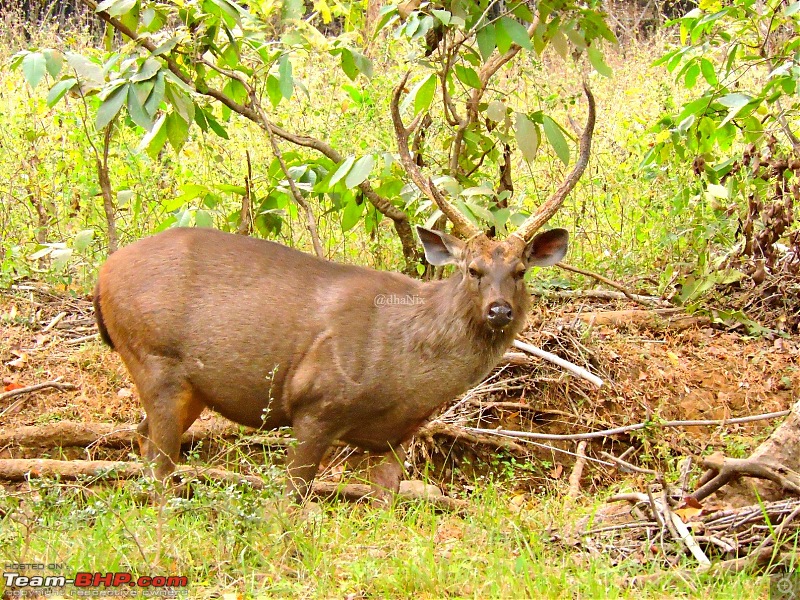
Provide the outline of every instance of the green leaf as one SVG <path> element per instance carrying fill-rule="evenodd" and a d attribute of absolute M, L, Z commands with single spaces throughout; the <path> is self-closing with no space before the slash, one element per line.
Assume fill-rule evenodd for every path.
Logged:
<path fill-rule="evenodd" d="M 78 232 L 75 237 L 73 241 L 73 247 L 76 251 L 81 252 L 88 248 L 92 241 L 95 233 L 93 229 L 87 229 Z"/>
<path fill-rule="evenodd" d="M 63 270 L 67 265 L 73 253 L 73 249 L 69 248 L 56 248 L 49 254 L 52 260 L 51 267 L 52 270 L 57 272 Z"/>
<path fill-rule="evenodd" d="M 718 99 L 719 103 L 728 108 L 736 108 L 740 109 L 747 105 L 752 99 L 750 96 L 740 93 L 730 93 Z"/>
<path fill-rule="evenodd" d="M 213 216 L 209 211 L 203 210 L 197 210 L 195 213 L 195 223 L 197 227 L 204 228 L 213 228 L 214 224 Z"/>
<path fill-rule="evenodd" d="M 126 189 L 118 191 L 116 198 L 116 202 L 117 208 L 125 207 L 134 196 L 134 190 Z"/>
<path fill-rule="evenodd" d="M 206 112 L 205 111 L 204 115 L 208 124 L 209 128 L 218 136 L 224 139 L 229 139 L 229 136 L 226 130 L 216 119 L 211 112 L 210 110 Z"/>
<path fill-rule="evenodd" d="M 507 113 L 507 108 L 506 104 L 498 100 L 494 100 L 488 104 L 486 113 L 488 118 L 495 123 L 499 123 L 504 120 Z"/>
<path fill-rule="evenodd" d="M 166 117 L 163 113 L 157 120 L 152 129 L 144 137 L 139 145 L 139 150 L 144 149 L 154 161 L 158 156 L 167 140 L 167 134 L 165 125 Z"/>
<path fill-rule="evenodd" d="M 451 21 L 452 15 L 449 11 L 443 10 L 432 9 L 431 12 L 444 26 L 448 26 Z"/>
<path fill-rule="evenodd" d="M 707 187 L 707 193 L 711 196 L 716 198 L 727 199 L 728 197 L 728 191 L 726 187 L 721 185 L 709 183 Z"/>
<path fill-rule="evenodd" d="M 151 58 L 148 58 L 142 65 L 137 73 L 129 79 L 130 81 L 135 82 L 145 81 L 155 76 L 160 70 L 161 66 L 159 61 Z"/>
<path fill-rule="evenodd" d="M 51 77 L 56 78 L 60 72 L 63 64 L 64 56 L 59 50 L 48 49 L 43 51 L 46 64 L 46 68 Z"/>
<path fill-rule="evenodd" d="M 596 71 L 602 75 L 609 78 L 613 76 L 613 71 L 604 61 L 602 53 L 596 47 L 590 46 L 587 51 L 589 60 Z"/>
<path fill-rule="evenodd" d="M 514 3 L 511 3 L 508 5 L 510 9 L 512 14 L 517 18 L 532 24 L 534 16 L 526 2 L 527 1 L 521 0 Z"/>
<path fill-rule="evenodd" d="M 348 48 L 341 48 L 340 57 L 341 66 L 347 77 L 352 81 L 354 81 L 358 75 L 358 69 L 354 60 L 353 51 Z"/>
<path fill-rule="evenodd" d="M 174 150 L 179 153 L 188 138 L 188 131 L 189 125 L 177 112 L 171 112 L 167 117 L 165 121 L 167 137 Z"/>
<path fill-rule="evenodd" d="M 353 60 L 359 73 L 368 79 L 372 79 L 372 61 L 368 58 L 356 50 L 352 50 L 349 52 L 353 55 Z"/>
<path fill-rule="evenodd" d="M 345 184 L 348 189 L 354 188 L 366 180 L 375 164 L 374 156 L 370 154 L 362 157 L 355 162 L 346 177 Z"/>
<path fill-rule="evenodd" d="M 52 87 L 47 97 L 47 105 L 52 108 L 65 94 L 77 84 L 77 80 L 74 78 L 69 78 L 58 82 Z"/>
<path fill-rule="evenodd" d="M 561 57 L 565 59 L 567 57 L 569 50 L 569 46 L 567 38 L 561 30 L 557 29 L 554 33 L 550 41 L 551 45 Z"/>
<path fill-rule="evenodd" d="M 24 57 L 22 61 L 22 69 L 26 80 L 31 87 L 35 88 L 44 77 L 47 71 L 46 59 L 42 53 L 36 52 L 31 52 Z"/>
<path fill-rule="evenodd" d="M 269 75 L 267 78 L 267 93 L 271 103 L 275 108 L 280 103 L 283 98 L 282 93 L 280 87 L 280 83 L 278 79 L 273 75 Z"/>
<path fill-rule="evenodd" d="M 124 84 L 113 91 L 100 106 L 96 115 L 96 128 L 100 130 L 104 129 L 116 116 L 119 112 L 126 99 L 128 90 L 128 84 Z"/>
<path fill-rule="evenodd" d="M 784 13 L 785 16 L 789 16 L 793 15 L 799 11 L 800 11 L 800 1 L 792 3 L 785 8 Z"/>
<path fill-rule="evenodd" d="M 362 201 L 361 203 L 356 202 L 356 198 L 352 198 L 345 206 L 342 212 L 342 219 L 341 224 L 343 232 L 346 232 L 353 228 L 359 221 L 363 213 L 366 202 Z"/>
<path fill-rule="evenodd" d="M 486 222 L 490 224 L 494 224 L 494 216 L 489 210 L 482 206 L 476 203 L 468 201 L 465 201 L 466 206 L 468 207 L 473 214 L 482 219 Z"/>
<path fill-rule="evenodd" d="M 152 52 L 152 56 L 158 56 L 169 52 L 176 46 L 179 41 L 179 36 L 174 36 L 169 39 L 161 44 Z"/>
<path fill-rule="evenodd" d="M 569 147 L 561 129 L 553 119 L 547 116 L 543 116 L 543 128 L 548 141 L 554 149 L 557 155 L 565 165 L 569 165 L 570 154 Z"/>
<path fill-rule="evenodd" d="M 526 27 L 517 21 L 509 17 L 503 17 L 497 22 L 498 32 L 502 29 L 513 42 L 519 46 L 527 50 L 532 51 L 533 47 L 529 36 Z"/>
<path fill-rule="evenodd" d="M 151 115 L 155 115 L 165 97 L 165 80 L 163 71 L 159 71 L 155 78 L 153 87 L 148 97 L 144 103 L 145 110 Z"/>
<path fill-rule="evenodd" d="M 476 36 L 480 54 L 484 62 L 491 56 L 497 45 L 496 30 L 494 23 L 485 26 L 478 31 Z"/>
<path fill-rule="evenodd" d="M 497 49 L 500 54 L 505 54 L 510 48 L 513 43 L 512 39 L 503 25 L 498 21 L 495 25 L 495 32 Z"/>
<path fill-rule="evenodd" d="M 455 71 L 456 75 L 459 80 L 466 85 L 475 89 L 480 89 L 481 85 L 480 78 L 474 69 L 460 65 L 455 65 Z"/>
<path fill-rule="evenodd" d="M 137 125 L 148 131 L 153 127 L 153 119 L 145 110 L 136 89 L 136 84 L 132 84 L 128 86 L 128 99 L 127 106 L 130 117 Z"/>
<path fill-rule="evenodd" d="M 720 127 L 724 125 L 737 116 L 741 110 L 753 100 L 750 96 L 740 93 L 732 93 L 722 97 L 718 100 L 720 104 L 729 108 L 729 112 L 720 124 Z"/>
<path fill-rule="evenodd" d="M 68 52 L 66 55 L 68 64 L 76 73 L 80 81 L 91 83 L 98 87 L 103 85 L 105 78 L 103 70 L 101 66 L 78 54 Z"/>
<path fill-rule="evenodd" d="M 190 96 L 177 86 L 171 83 L 165 86 L 165 97 L 172 105 L 175 111 L 183 118 L 187 125 L 193 121 L 194 108 L 194 104 Z"/>
<path fill-rule="evenodd" d="M 291 98 L 293 93 L 294 85 L 292 74 L 292 66 L 287 54 L 284 54 L 279 61 L 279 85 L 282 97 L 288 100 Z"/>
<path fill-rule="evenodd" d="M 537 153 L 540 143 L 540 137 L 538 129 L 534 123 L 523 113 L 517 111 L 516 116 L 516 135 L 517 143 L 526 161 L 533 162 Z"/>
<path fill-rule="evenodd" d="M 437 80 L 435 74 L 431 74 L 417 86 L 416 93 L 414 96 L 414 114 L 417 114 L 428 109 L 432 102 L 435 93 Z"/>
<path fill-rule="evenodd" d="M 105 0 L 98 5 L 95 12 L 106 12 L 113 17 L 119 17 L 131 10 L 135 5 L 137 0 Z"/>
<path fill-rule="evenodd" d="M 718 81 L 713 64 L 709 60 L 705 58 L 701 58 L 700 62 L 700 66 L 702 74 L 704 78 L 709 85 L 714 86 L 718 85 Z"/>
<path fill-rule="evenodd" d="M 305 10 L 304 0 L 284 0 L 281 4 L 281 20 L 297 20 L 301 19 Z"/>
<path fill-rule="evenodd" d="M 686 70 L 684 81 L 685 86 L 689 89 L 694 87 L 701 70 L 701 66 L 696 62 L 690 65 Z"/>
<path fill-rule="evenodd" d="M 329 189 L 332 189 L 341 179 L 345 177 L 352 167 L 355 161 L 355 156 L 348 156 L 336 170 L 331 177 L 329 183 Z"/>

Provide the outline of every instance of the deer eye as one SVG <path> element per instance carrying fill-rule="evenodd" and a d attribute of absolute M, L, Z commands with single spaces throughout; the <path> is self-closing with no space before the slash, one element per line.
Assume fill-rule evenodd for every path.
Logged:
<path fill-rule="evenodd" d="M 468 273 L 470 277 L 474 278 L 479 279 L 482 277 L 482 273 L 474 266 L 470 266 L 468 269 Z"/>
<path fill-rule="evenodd" d="M 520 280 L 524 278 L 526 272 L 525 269 L 520 269 L 516 271 L 515 271 L 513 275 L 514 279 L 516 280 Z"/>

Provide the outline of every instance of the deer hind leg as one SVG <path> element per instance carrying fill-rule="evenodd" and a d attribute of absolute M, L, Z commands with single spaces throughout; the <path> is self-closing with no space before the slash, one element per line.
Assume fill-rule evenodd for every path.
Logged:
<path fill-rule="evenodd" d="M 179 460 L 180 454 L 181 437 L 201 413 L 205 405 L 200 396 L 193 391 L 188 383 L 180 378 L 174 365 L 169 359 L 159 357 L 152 359 L 145 365 L 130 369 L 147 416 L 137 427 L 140 449 L 145 459 L 155 465 L 153 474 L 158 478 L 163 478 L 172 472 Z"/>

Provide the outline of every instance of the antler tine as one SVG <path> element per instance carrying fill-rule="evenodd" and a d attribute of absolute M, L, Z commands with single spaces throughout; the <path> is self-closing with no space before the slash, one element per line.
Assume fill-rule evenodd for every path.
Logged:
<path fill-rule="evenodd" d="M 399 106 L 400 98 L 411 72 L 407 72 L 394 91 L 391 103 L 391 111 L 401 162 L 414 183 L 422 193 L 434 202 L 444 214 L 454 225 L 456 234 L 466 238 L 478 235 L 482 232 L 450 203 L 445 198 L 443 194 L 438 190 L 430 179 L 426 179 L 413 159 L 409 149 L 408 139 L 412 128 L 406 128 L 402 121 Z"/>
<path fill-rule="evenodd" d="M 588 101 L 588 113 L 586 126 L 580 140 L 580 147 L 578 160 L 572 170 L 552 196 L 546 201 L 529 217 L 523 223 L 512 235 L 521 239 L 524 243 L 553 216 L 563 203 L 566 197 L 573 189 L 585 170 L 589 160 L 596 115 L 594 97 L 586 81 L 583 82 L 583 89 Z"/>

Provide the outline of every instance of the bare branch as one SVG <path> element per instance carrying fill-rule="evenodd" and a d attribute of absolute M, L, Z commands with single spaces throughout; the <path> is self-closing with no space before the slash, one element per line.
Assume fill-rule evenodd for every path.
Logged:
<path fill-rule="evenodd" d="M 273 134 L 293 144 L 315 150 L 338 164 L 343 160 L 342 155 L 324 141 L 308 136 L 292 133 L 268 121 L 264 122 L 256 110 L 235 101 L 221 91 L 206 87 L 199 89 L 194 80 L 184 72 L 175 60 L 166 53 L 158 57 L 163 59 L 171 72 L 197 93 L 213 98 L 230 109 L 264 128 L 270 128 Z M 373 190 L 369 183 L 365 181 L 358 186 L 367 198 L 379 212 L 392 219 L 397 234 L 400 239 L 409 272 L 413 272 L 413 263 L 418 259 L 418 250 L 407 215 Z M 148 38 L 142 37 L 122 23 L 119 19 L 112 17 L 103 11 L 97 12 L 98 3 L 94 0 L 80 0 L 102 20 L 112 26 L 121 33 L 149 51 L 154 53 L 156 46 Z"/>
<path fill-rule="evenodd" d="M 695 420 L 640 423 L 601 431 L 597 431 L 578 434 L 549 434 L 500 429 L 464 428 L 470 432 L 491 435 L 498 435 L 522 439 L 541 440 L 557 440 L 561 441 L 590 439 L 608 437 L 648 428 L 677 428 L 693 426 L 716 426 L 757 421 L 783 417 L 789 415 L 791 410 L 782 411 L 724 420 Z"/>

